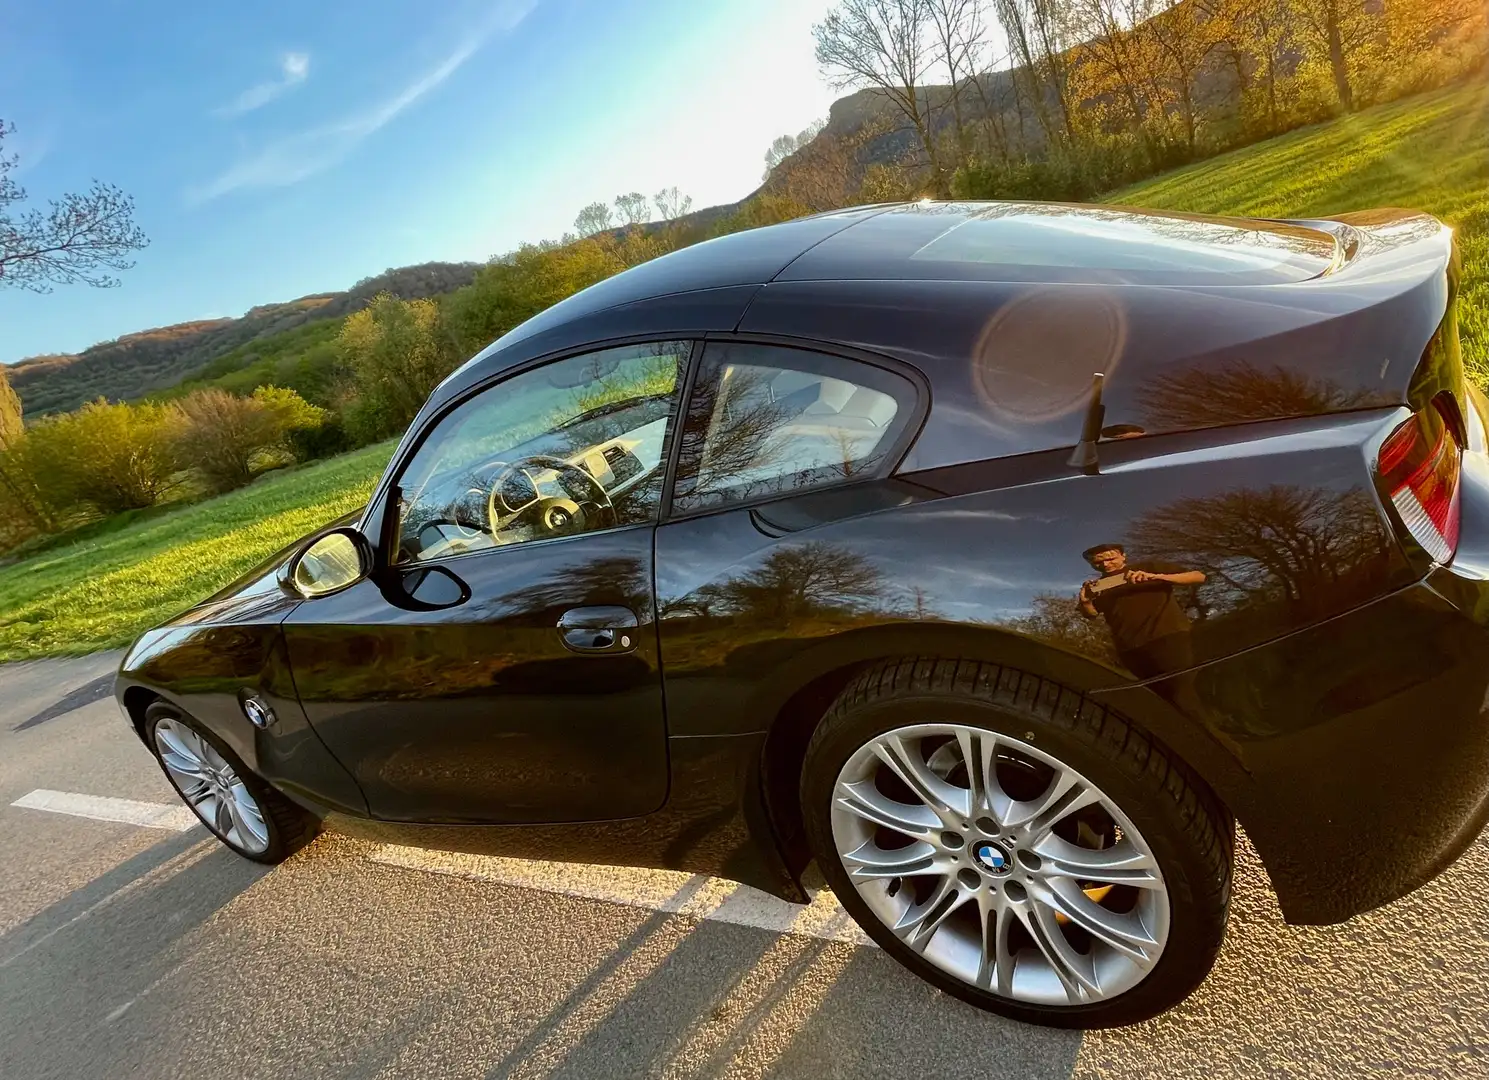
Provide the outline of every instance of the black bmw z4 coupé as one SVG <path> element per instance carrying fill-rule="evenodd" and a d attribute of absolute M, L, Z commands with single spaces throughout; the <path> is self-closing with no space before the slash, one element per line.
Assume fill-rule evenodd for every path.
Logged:
<path fill-rule="evenodd" d="M 1420 887 L 1471 844 L 1489 811 L 1489 402 L 1465 380 L 1455 313 L 1458 267 L 1452 230 L 1420 213 L 1379 211 L 1311 221 L 1240 220 L 1061 205 L 917 203 L 834 212 L 702 243 L 622 273 L 545 311 L 478 354 L 432 393 L 365 506 L 135 643 L 117 678 L 121 707 L 180 794 L 223 843 L 259 862 L 282 861 L 321 827 L 387 842 L 557 860 L 664 867 L 724 876 L 797 902 L 811 862 L 871 938 L 921 978 L 976 1005 L 1035 1023 L 1090 1027 L 1150 1018 L 1190 994 L 1213 964 L 1227 920 L 1236 821 L 1249 833 L 1290 922 L 1335 923 Z"/>

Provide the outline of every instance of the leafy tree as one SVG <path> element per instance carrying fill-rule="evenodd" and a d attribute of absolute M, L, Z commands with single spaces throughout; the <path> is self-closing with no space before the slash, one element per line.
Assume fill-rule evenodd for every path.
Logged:
<path fill-rule="evenodd" d="M 80 283 L 97 287 L 112 287 L 119 282 L 106 272 L 129 269 L 133 264 L 128 255 L 148 245 L 143 231 L 133 222 L 133 200 L 116 187 L 96 181 L 86 193 L 67 193 L 49 202 L 48 210 L 18 208 L 27 196 L 11 174 L 18 164 L 17 156 L 4 154 L 3 139 L 15 129 L 0 119 L 0 288 L 11 286 L 38 292 L 50 291 L 51 286 Z"/>
<path fill-rule="evenodd" d="M 626 268 L 621 256 L 623 248 L 596 236 L 563 246 L 527 245 L 485 267 L 470 286 L 455 293 L 444 303 L 445 318 L 460 354 L 468 355 L 480 349 L 534 315 L 570 295 Z"/>
<path fill-rule="evenodd" d="M 405 301 L 383 292 L 364 309 L 347 317 L 336 340 L 342 361 L 350 371 L 356 395 L 348 416 L 349 427 L 364 442 L 395 434 L 406 428 L 438 383 L 455 368 L 458 359 L 436 302 L 430 299 Z"/>
<path fill-rule="evenodd" d="M 20 400 L 6 378 L 4 368 L 0 366 L 0 496 L 4 496 L 7 512 L 0 516 L 0 549 L 8 548 L 36 532 L 51 529 L 53 522 L 49 507 L 35 483 L 26 459 L 25 431 Z"/>
<path fill-rule="evenodd" d="M 4 449 L 21 436 L 23 432 L 22 407 L 19 397 L 10 385 L 3 366 L 0 366 L 0 450 Z"/>
<path fill-rule="evenodd" d="M 1352 68 L 1356 66 L 1358 53 L 1381 35 L 1381 21 L 1377 14 L 1378 7 L 1367 0 L 1290 0 L 1290 8 L 1294 15 L 1296 31 L 1307 47 L 1328 65 L 1339 104 L 1347 111 L 1354 111 L 1357 105 Z"/>
<path fill-rule="evenodd" d="M 617 196 L 615 200 L 615 208 L 620 221 L 623 226 L 631 226 L 644 223 L 650 220 L 651 216 L 649 201 L 646 196 L 639 192 L 633 192 Z"/>
<path fill-rule="evenodd" d="M 575 219 L 575 230 L 582 239 L 612 229 L 614 225 L 611 208 L 603 202 L 594 202 L 583 208 Z"/>
<path fill-rule="evenodd" d="M 45 419 L 27 430 L 25 440 L 27 466 L 33 480 L 52 505 L 61 508 L 90 508 L 103 515 L 155 505 L 176 485 L 180 468 L 178 448 L 182 421 L 180 410 L 170 405 L 109 403 L 100 398 L 71 413 Z"/>

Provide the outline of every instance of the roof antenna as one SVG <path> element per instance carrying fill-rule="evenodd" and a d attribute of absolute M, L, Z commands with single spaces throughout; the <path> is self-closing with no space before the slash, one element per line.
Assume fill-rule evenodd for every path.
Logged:
<path fill-rule="evenodd" d="M 1105 411 L 1102 401 L 1104 373 L 1098 372 L 1093 375 L 1091 398 L 1085 416 L 1081 437 L 1068 462 L 1071 467 L 1079 469 L 1087 475 L 1099 474 L 1099 461 L 1097 451 L 1097 443 L 1101 434 Z"/>

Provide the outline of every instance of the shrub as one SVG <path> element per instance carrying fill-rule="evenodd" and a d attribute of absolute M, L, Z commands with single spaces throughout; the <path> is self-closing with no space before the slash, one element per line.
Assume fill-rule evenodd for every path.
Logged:
<path fill-rule="evenodd" d="M 178 447 L 183 418 L 176 406 L 155 404 L 111 404 L 100 398 L 69 414 L 44 419 L 27 430 L 24 442 L 27 473 L 51 506 L 73 510 L 87 507 L 105 515 L 155 505 L 176 485 L 179 466 Z"/>
<path fill-rule="evenodd" d="M 326 411 L 304 401 L 295 391 L 271 386 L 258 388 L 251 397 L 239 397 L 214 387 L 195 391 L 178 402 L 183 419 L 179 445 L 182 460 L 196 468 L 212 489 L 221 493 L 244 485 L 265 468 L 293 458 L 292 433 L 320 427 Z"/>

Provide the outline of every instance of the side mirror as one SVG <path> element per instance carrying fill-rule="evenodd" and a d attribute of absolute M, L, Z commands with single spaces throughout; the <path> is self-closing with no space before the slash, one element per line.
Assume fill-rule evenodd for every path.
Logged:
<path fill-rule="evenodd" d="M 345 589 L 361 581 L 371 572 L 373 561 L 371 548 L 365 537 L 354 528 L 344 527 L 324 533 L 313 540 L 288 561 L 281 572 L 281 582 L 291 591 L 307 599 L 323 596 Z"/>

